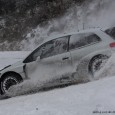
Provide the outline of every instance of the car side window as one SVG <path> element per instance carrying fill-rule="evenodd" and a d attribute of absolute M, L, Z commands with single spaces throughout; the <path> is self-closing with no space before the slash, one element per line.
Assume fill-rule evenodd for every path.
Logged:
<path fill-rule="evenodd" d="M 70 37 L 69 48 L 71 51 L 73 49 L 82 47 L 87 45 L 96 43 L 97 42 L 101 41 L 101 40 L 96 34 L 90 33 L 84 33 L 82 34 L 77 34 L 73 35 Z"/>
<path fill-rule="evenodd" d="M 66 52 L 67 52 L 68 46 L 68 40 L 69 36 L 66 36 L 52 40 L 48 42 L 44 45 L 44 49 L 41 55 L 41 58 L 45 58 L 59 54 Z"/>
<path fill-rule="evenodd" d="M 24 63 L 28 63 L 36 60 L 38 56 L 41 56 L 39 57 L 44 58 L 59 54 L 66 52 L 67 52 L 68 46 L 68 44 L 69 36 L 63 36 L 65 37 L 58 38 L 47 42 L 42 45 L 32 52 L 24 61 Z"/>

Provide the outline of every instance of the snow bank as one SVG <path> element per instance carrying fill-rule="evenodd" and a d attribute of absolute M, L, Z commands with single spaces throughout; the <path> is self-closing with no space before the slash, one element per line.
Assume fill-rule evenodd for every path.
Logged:
<path fill-rule="evenodd" d="M 17 97 L 5 100 L 1 100 L 0 103 L 0 115 L 93 115 L 95 111 L 96 112 L 98 113 L 101 112 L 105 112 L 106 114 L 113 115 L 115 111 L 115 91 L 114 93 L 115 87 L 115 77 L 110 77 L 112 78 L 108 78 L 98 81 L 100 80 L 93 82 L 88 82 L 90 83 L 75 86 L 67 87 L 69 88 L 59 89 L 55 90 L 37 94 L 19 97 Z M 113 113 L 109 113 L 109 111 L 111 112 Z"/>

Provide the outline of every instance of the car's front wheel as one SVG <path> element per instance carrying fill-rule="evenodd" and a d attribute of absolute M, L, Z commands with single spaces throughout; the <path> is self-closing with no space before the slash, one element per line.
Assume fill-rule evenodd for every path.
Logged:
<path fill-rule="evenodd" d="M 3 79 L 2 79 L 0 84 L 1 86 L 1 94 L 5 94 L 10 87 L 17 84 L 21 82 L 21 80 L 19 76 L 20 75 L 14 74 L 8 74 L 6 75 L 5 75 Z"/>
<path fill-rule="evenodd" d="M 89 66 L 89 70 L 92 75 L 96 75 L 94 74 L 101 69 L 105 64 L 107 61 L 109 57 L 105 55 L 99 55 L 97 56 L 96 56 L 90 61 Z"/>

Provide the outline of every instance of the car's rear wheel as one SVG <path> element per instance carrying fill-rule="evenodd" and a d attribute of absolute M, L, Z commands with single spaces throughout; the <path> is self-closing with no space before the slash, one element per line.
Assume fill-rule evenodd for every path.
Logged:
<path fill-rule="evenodd" d="M 2 78 L 0 85 L 1 83 L 1 94 L 5 94 L 10 87 L 19 83 L 22 81 L 19 76 L 20 75 L 14 74 L 9 74 L 5 75 L 3 79 Z"/>
<path fill-rule="evenodd" d="M 97 55 L 99 56 L 95 56 L 94 59 L 93 57 L 89 64 L 89 72 L 94 76 L 96 72 L 97 72 L 104 66 L 107 61 L 109 57 L 105 55 Z"/>

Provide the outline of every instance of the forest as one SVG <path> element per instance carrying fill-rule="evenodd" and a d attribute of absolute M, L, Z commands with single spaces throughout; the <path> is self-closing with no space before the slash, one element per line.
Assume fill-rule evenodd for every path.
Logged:
<path fill-rule="evenodd" d="M 18 41 L 18 42 L 25 38 L 25 35 L 34 28 L 38 26 L 38 25 L 42 25 L 41 26 L 47 23 L 47 21 L 52 19 L 58 17 L 62 16 L 66 11 L 69 8 L 73 5 L 77 3 L 78 5 L 82 4 L 84 0 L 0 0 L 0 37 L 0 43 L 6 40 L 8 41 L 6 42 L 11 42 L 11 41 L 15 43 Z M 1 50 L 5 48 L 3 46 L 2 49 L 0 48 Z M 13 47 L 12 45 L 11 47 Z M 17 48 L 16 50 L 18 50 Z"/>

